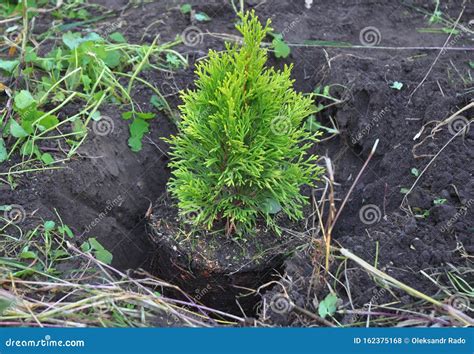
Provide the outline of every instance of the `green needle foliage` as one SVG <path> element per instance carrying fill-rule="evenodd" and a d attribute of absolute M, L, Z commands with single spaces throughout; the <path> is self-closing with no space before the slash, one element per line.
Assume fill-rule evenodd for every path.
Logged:
<path fill-rule="evenodd" d="M 302 126 L 302 120 L 313 112 L 311 96 L 305 96 L 293 90 L 293 81 L 290 77 L 291 67 L 286 66 L 282 72 L 265 66 L 267 59 L 267 50 L 260 47 L 261 42 L 271 30 L 269 20 L 264 28 L 254 13 L 241 14 L 242 23 L 236 26 L 244 38 L 242 46 L 226 43 L 226 51 L 220 53 L 210 50 L 208 59 L 197 66 L 196 88 L 182 93 L 183 104 L 180 108 L 182 117 L 179 127 L 179 135 L 170 137 L 172 177 L 168 185 L 171 193 L 177 200 L 181 215 L 194 224 L 208 229 L 225 226 L 227 234 L 242 234 L 252 232 L 260 215 L 279 232 L 271 214 L 282 211 L 292 219 L 303 218 L 302 207 L 307 201 L 300 191 L 302 185 L 312 185 L 321 173 L 321 168 L 315 164 L 316 156 L 307 155 L 307 151 L 315 137 L 315 133 L 306 132 Z"/>

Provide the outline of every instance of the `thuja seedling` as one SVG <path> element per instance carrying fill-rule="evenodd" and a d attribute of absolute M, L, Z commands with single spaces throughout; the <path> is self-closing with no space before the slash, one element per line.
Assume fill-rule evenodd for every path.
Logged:
<path fill-rule="evenodd" d="M 225 226 L 226 235 L 251 233 L 259 217 L 279 232 L 272 215 L 280 211 L 292 219 L 303 218 L 302 207 L 308 200 L 299 192 L 302 185 L 311 185 L 323 171 L 316 164 L 316 156 L 308 155 L 308 149 L 319 134 L 305 130 L 302 123 L 314 111 L 312 95 L 305 96 L 294 91 L 290 75 L 292 66 L 285 66 L 281 72 L 265 66 L 267 59 L 267 49 L 261 48 L 260 43 L 271 31 L 269 20 L 264 28 L 254 13 L 246 12 L 237 28 L 243 34 L 243 45 L 226 44 L 226 51 L 219 53 L 211 50 L 207 60 L 200 63 L 196 70 L 197 75 L 196 88 L 182 93 L 181 119 L 178 135 L 170 137 L 172 176 L 168 185 L 171 193 L 177 200 L 181 215 L 194 224 L 209 229 Z"/>

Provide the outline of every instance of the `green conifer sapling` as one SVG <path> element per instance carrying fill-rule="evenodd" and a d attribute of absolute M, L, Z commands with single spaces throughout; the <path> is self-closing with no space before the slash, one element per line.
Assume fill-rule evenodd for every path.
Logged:
<path fill-rule="evenodd" d="M 171 195 L 177 199 L 181 215 L 192 219 L 194 224 L 210 229 L 225 226 L 227 234 L 247 234 L 253 230 L 258 219 L 262 218 L 278 231 L 272 215 L 280 211 L 294 219 L 303 218 L 302 208 L 307 201 L 300 191 L 302 185 L 312 185 L 321 173 L 321 168 L 316 165 L 316 156 L 308 155 L 307 151 L 315 139 L 315 134 L 304 129 L 301 121 L 313 112 L 313 98 L 294 91 L 293 81 L 290 77 L 291 67 L 285 66 L 282 72 L 266 66 L 267 50 L 259 46 L 271 29 L 269 20 L 264 28 L 254 13 L 246 12 L 237 28 L 243 34 L 243 43 L 239 45 L 226 44 L 226 51 L 220 53 L 211 50 L 207 59 L 197 65 L 196 89 L 182 92 L 181 120 L 178 135 L 170 137 L 172 176 L 168 184 Z"/>

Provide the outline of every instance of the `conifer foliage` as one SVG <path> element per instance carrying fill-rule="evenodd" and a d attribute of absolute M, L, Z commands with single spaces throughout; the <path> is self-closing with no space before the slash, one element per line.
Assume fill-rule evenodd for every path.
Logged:
<path fill-rule="evenodd" d="M 243 44 L 226 44 L 226 51 L 220 53 L 211 50 L 207 59 L 197 65 L 196 89 L 182 92 L 181 120 L 178 135 L 170 137 L 172 176 L 168 185 L 171 195 L 177 199 L 181 215 L 194 224 L 209 229 L 225 226 L 228 235 L 235 233 L 241 235 L 251 233 L 258 219 L 262 218 L 278 231 L 272 216 L 281 211 L 293 219 L 302 218 L 302 207 L 307 201 L 300 191 L 302 185 L 312 185 L 321 173 L 321 168 L 315 164 L 316 156 L 308 155 L 307 151 L 315 139 L 315 133 L 306 131 L 303 127 L 303 119 L 313 112 L 313 98 L 294 91 L 290 65 L 279 71 L 266 66 L 267 50 L 259 46 L 271 29 L 269 20 L 263 28 L 254 12 L 241 15 L 241 22 L 237 27 L 243 36 Z"/>

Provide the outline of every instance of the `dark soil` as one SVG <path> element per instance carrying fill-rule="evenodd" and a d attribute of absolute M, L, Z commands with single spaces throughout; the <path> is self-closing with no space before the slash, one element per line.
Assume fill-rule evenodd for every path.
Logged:
<path fill-rule="evenodd" d="M 469 64 L 473 51 L 449 50 L 455 47 L 473 47 L 474 36 L 467 33 L 453 35 L 446 51 L 438 56 L 439 50 L 407 49 L 407 47 L 443 47 L 448 34 L 422 33 L 416 29 L 429 27 L 428 16 L 416 10 L 432 13 L 433 7 L 430 2 L 408 1 L 404 4 L 391 1 L 315 1 L 311 10 L 304 9 L 304 1 L 247 1 L 262 19 L 271 18 L 276 32 L 282 32 L 287 42 L 302 43 L 306 40 L 319 40 L 349 42 L 362 48 L 324 48 L 294 47 L 288 59 L 277 60 L 272 56 L 269 64 L 278 67 L 292 63 L 296 90 L 310 93 L 315 87 L 333 84 L 332 95 L 346 100 L 343 104 L 331 107 L 318 116 L 323 125 L 330 126 L 330 117 L 337 122 L 340 134 L 315 146 L 314 152 L 332 158 L 337 184 L 336 199 L 343 199 L 377 139 L 379 143 L 375 155 L 340 217 L 333 234 L 334 242 L 373 264 L 377 253 L 378 266 L 397 279 L 431 296 L 435 296 L 438 288 L 419 271 L 439 275 L 442 282 L 446 271 L 470 265 L 468 255 L 473 253 L 474 207 L 473 153 L 474 128 L 453 139 L 453 126 L 446 126 L 413 151 L 414 146 L 428 136 L 434 124 L 428 125 L 418 140 L 413 139 L 424 125 L 434 120 L 442 121 L 473 100 L 473 71 Z M 145 213 L 164 191 L 169 174 L 166 164 L 166 145 L 160 138 L 175 131 L 174 126 L 163 113 L 154 120 L 143 150 L 137 155 L 127 147 L 128 129 L 115 106 L 100 110 L 114 119 L 114 132 L 105 136 L 90 136 L 77 157 L 62 170 L 21 176 L 14 191 L 0 190 L 0 204 L 20 204 L 27 210 L 27 218 L 21 226 L 33 225 L 43 218 L 55 218 L 54 211 L 83 239 L 95 236 L 114 254 L 114 264 L 121 268 L 146 267 L 167 278 L 184 284 L 192 277 L 190 295 L 202 294 L 210 282 L 212 290 L 199 297 L 205 304 L 219 306 L 220 297 L 234 285 L 254 288 L 265 283 L 271 270 L 282 267 L 281 254 L 295 250 L 295 245 L 245 271 L 243 283 L 228 274 L 245 263 L 245 255 L 229 269 L 219 264 L 219 278 L 215 278 L 202 266 L 203 258 L 197 260 L 191 273 L 188 268 L 176 273 L 175 263 L 180 253 L 169 252 L 175 244 L 166 240 L 160 262 L 156 263 L 156 249 L 146 236 Z M 96 1 L 118 14 L 99 26 L 108 26 L 125 19 L 124 35 L 132 42 L 151 42 L 158 33 L 162 41 L 172 40 L 190 25 L 196 25 L 204 32 L 235 34 L 235 15 L 227 1 L 185 1 L 212 17 L 211 22 L 194 24 L 179 12 L 180 1 L 158 1 L 125 8 L 128 1 Z M 313 277 L 312 252 L 297 252 L 285 261 L 286 283 L 291 289 L 290 298 L 299 305 L 315 313 L 317 302 L 329 293 L 321 277 Z M 142 75 L 166 94 L 174 110 L 179 102 L 176 90 L 192 87 L 194 63 L 210 49 L 224 49 L 223 40 L 205 34 L 202 43 L 194 47 L 178 46 L 177 50 L 189 57 L 190 67 L 166 78 L 162 73 L 146 72 Z M 342 282 L 350 287 L 351 302 L 360 309 L 371 300 L 378 285 L 362 270 L 349 263 Z M 440 10 L 454 21 L 466 5 L 459 22 L 465 26 L 474 18 L 474 8 L 465 1 L 441 2 Z M 367 26 L 375 26 L 381 34 L 379 45 L 387 49 L 362 47 L 358 34 Z M 282 325 L 312 324 L 291 313 L 265 316 L 263 320 Z M 150 93 L 144 88 L 137 88 L 133 95 L 144 112 L 153 110 L 149 103 Z M 415 173 L 422 170 L 434 159 L 403 203 L 402 188 L 410 189 L 416 180 Z M 154 208 L 154 218 L 173 220 L 173 212 Z M 390 292 L 385 292 L 377 298 L 378 304 L 394 300 Z M 348 307 L 348 297 L 342 287 L 336 289 L 344 305 Z M 361 214 L 369 206 L 375 213 L 375 219 L 365 219 Z M 473 109 L 461 114 L 468 120 L 473 118 Z M 400 91 L 389 86 L 395 82 L 404 83 Z M 407 304 L 415 300 L 397 292 Z M 208 244 L 197 242 L 204 255 Z M 253 313 L 254 300 L 246 311 Z M 335 262 L 330 270 L 335 272 L 339 264 Z M 341 322 L 350 323 L 351 319 L 342 317 Z"/>
<path fill-rule="evenodd" d="M 173 201 L 165 197 L 155 205 L 148 226 L 151 243 L 156 247 L 151 258 L 149 267 L 153 273 L 171 281 L 185 290 L 191 292 L 192 296 L 198 295 L 201 302 L 211 304 L 217 309 L 242 315 L 243 308 L 246 316 L 255 315 L 255 306 L 261 297 L 253 291 L 272 280 L 275 272 L 279 271 L 286 257 L 299 246 L 307 244 L 310 239 L 302 226 L 280 216 L 278 223 L 290 227 L 293 232 L 283 232 L 279 237 L 273 230 L 268 228 L 262 223 L 255 228 L 255 233 L 246 237 L 227 237 L 223 228 L 219 231 L 205 232 L 194 228 L 185 220 L 178 216 L 178 211 Z"/>

